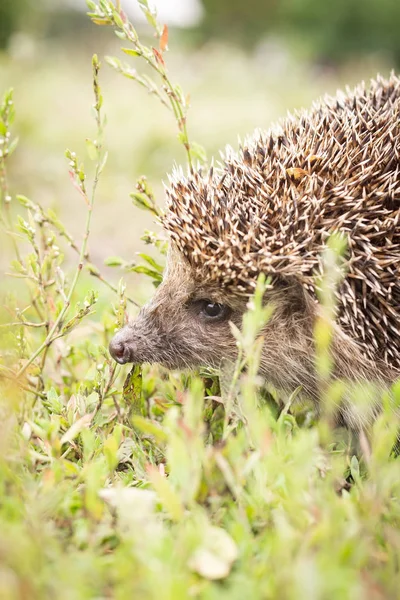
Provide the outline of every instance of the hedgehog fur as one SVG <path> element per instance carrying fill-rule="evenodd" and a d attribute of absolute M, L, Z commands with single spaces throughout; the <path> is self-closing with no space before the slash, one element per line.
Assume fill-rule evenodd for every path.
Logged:
<path fill-rule="evenodd" d="M 311 110 L 290 115 L 267 133 L 256 132 L 237 153 L 228 146 L 222 164 L 205 175 L 199 171 L 185 177 L 178 170 L 172 177 L 167 192 L 168 204 L 163 224 L 175 246 L 186 259 L 197 276 L 239 293 L 249 293 L 254 286 L 259 273 L 297 279 L 315 297 L 316 275 L 321 269 L 321 255 L 328 237 L 337 230 L 346 236 L 348 248 L 346 264 L 347 273 L 337 293 L 338 322 L 345 333 L 358 343 L 364 355 L 373 360 L 380 359 L 396 369 L 400 366 L 400 81 L 393 73 L 388 80 L 379 77 L 367 88 L 364 84 L 315 103 Z"/>

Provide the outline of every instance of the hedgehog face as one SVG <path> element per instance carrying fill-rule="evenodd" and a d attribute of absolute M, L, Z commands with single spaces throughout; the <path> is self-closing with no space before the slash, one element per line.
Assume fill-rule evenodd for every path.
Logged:
<path fill-rule="evenodd" d="M 248 302 L 248 296 L 239 295 L 199 276 L 177 250 L 171 250 L 163 282 L 152 299 L 140 312 L 137 318 L 118 332 L 110 343 L 110 352 L 114 359 L 121 364 L 130 362 L 138 364 L 147 363 L 159 363 L 168 368 L 191 368 L 202 366 L 218 367 L 234 362 L 237 356 L 237 345 L 231 330 L 230 321 L 240 328 Z M 310 389 L 312 342 L 312 316 L 315 303 L 307 301 L 302 286 L 293 281 L 276 281 L 276 285 L 266 292 L 264 300 L 275 307 L 271 318 L 261 333 L 265 341 L 262 355 L 261 372 L 272 384 L 281 387 L 292 377 L 290 387 L 294 389 L 301 384 Z"/>
<path fill-rule="evenodd" d="M 168 368 L 181 368 L 202 366 L 210 366 L 218 368 L 223 360 L 234 360 L 237 352 L 235 341 L 231 333 L 229 322 L 233 321 L 239 327 L 246 307 L 246 298 L 237 298 L 222 291 L 218 285 L 205 283 L 197 279 L 187 263 L 178 252 L 171 250 L 164 279 L 151 301 L 142 308 L 137 318 L 122 329 L 115 335 L 110 344 L 110 352 L 114 359 L 121 364 L 129 362 L 136 363 L 159 363 Z"/>

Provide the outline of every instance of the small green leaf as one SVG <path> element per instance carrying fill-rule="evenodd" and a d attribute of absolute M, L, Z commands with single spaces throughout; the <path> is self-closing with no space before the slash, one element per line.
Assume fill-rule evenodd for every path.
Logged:
<path fill-rule="evenodd" d="M 138 192 L 134 192 L 130 194 L 134 204 L 139 208 L 152 211 L 154 210 L 153 205 L 145 194 Z"/>
<path fill-rule="evenodd" d="M 105 59 L 107 63 L 108 64 L 115 69 L 120 70 L 122 67 L 120 60 L 114 57 L 106 56 Z"/>
<path fill-rule="evenodd" d="M 21 274 L 26 274 L 26 269 L 24 265 L 19 261 L 15 259 L 11 261 L 11 266 L 14 271 Z"/>
<path fill-rule="evenodd" d="M 124 48 L 124 47 L 120 49 L 124 52 L 124 53 L 128 55 L 137 57 L 142 55 L 142 53 L 136 50 L 128 48 Z"/>
<path fill-rule="evenodd" d="M 16 197 L 18 201 L 19 201 L 21 205 L 27 208 L 34 208 L 34 206 L 33 204 L 26 196 L 22 195 L 17 195 Z"/>
<path fill-rule="evenodd" d="M 123 29 L 124 25 L 124 23 L 120 16 L 116 10 L 114 10 L 113 13 L 113 18 L 115 25 L 121 29 Z"/>
<path fill-rule="evenodd" d="M 159 425 L 154 422 L 139 415 L 134 415 L 132 418 L 132 422 L 133 426 L 139 430 L 140 432 L 154 436 L 157 441 L 163 443 L 167 440 L 168 437 L 165 431 Z"/>
<path fill-rule="evenodd" d="M 48 408 L 50 408 L 53 413 L 61 414 L 63 410 L 64 406 L 59 396 L 53 386 L 47 393 L 47 404 Z"/>
<path fill-rule="evenodd" d="M 89 14 L 89 17 L 90 15 L 92 21 L 97 25 L 103 26 L 112 24 L 112 22 L 111 18 L 104 17 L 100 17 L 97 15 Z"/>
<path fill-rule="evenodd" d="M 162 275 L 157 271 L 153 270 L 149 268 L 144 265 L 138 265 L 130 268 L 129 269 L 130 272 L 135 272 L 137 273 L 146 275 L 155 280 L 159 282 L 163 281 L 162 280 Z"/>
<path fill-rule="evenodd" d="M 116 256 L 112 257 L 109 257 L 104 260 L 104 264 L 107 266 L 112 267 L 116 267 L 121 266 L 123 265 L 125 261 L 121 258 Z"/>
<path fill-rule="evenodd" d="M 98 159 L 98 149 L 94 142 L 91 140 L 87 138 L 86 141 L 86 146 L 88 154 L 90 159 L 94 161 Z"/>
<path fill-rule="evenodd" d="M 205 150 L 204 147 L 197 143 L 191 141 L 190 146 L 190 153 L 192 157 L 197 159 L 202 163 L 206 163 L 207 161 L 207 155 Z"/>
<path fill-rule="evenodd" d="M 125 41 L 127 38 L 125 32 L 121 31 L 114 31 L 115 35 L 120 39 Z"/>
<path fill-rule="evenodd" d="M 156 493 L 165 510 L 167 511 L 172 519 L 179 522 L 184 516 L 184 508 L 180 498 L 173 488 L 168 479 L 160 473 L 158 469 L 150 464 L 147 470 L 149 478 Z"/>
<path fill-rule="evenodd" d="M 86 266 L 88 270 L 91 275 L 98 276 L 100 275 L 100 271 L 99 270 L 96 266 L 91 263 L 88 263 Z"/>
<path fill-rule="evenodd" d="M 103 448 L 104 453 L 110 472 L 111 472 L 117 467 L 118 463 L 118 443 L 114 436 L 109 436 L 104 443 Z"/>
<path fill-rule="evenodd" d="M 155 261 L 155 259 L 148 255 L 144 253 L 138 253 L 138 255 L 146 261 L 151 266 L 157 271 L 162 274 L 164 269 L 164 267 Z"/>

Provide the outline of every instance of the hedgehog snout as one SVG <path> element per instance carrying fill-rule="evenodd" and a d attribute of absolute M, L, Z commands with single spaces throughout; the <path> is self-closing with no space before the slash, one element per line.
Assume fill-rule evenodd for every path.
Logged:
<path fill-rule="evenodd" d="M 132 342 L 132 331 L 126 327 L 124 327 L 115 334 L 111 341 L 109 345 L 109 350 L 111 355 L 114 360 L 120 364 L 124 364 L 130 362 L 135 362 L 135 356 L 134 345 Z"/>

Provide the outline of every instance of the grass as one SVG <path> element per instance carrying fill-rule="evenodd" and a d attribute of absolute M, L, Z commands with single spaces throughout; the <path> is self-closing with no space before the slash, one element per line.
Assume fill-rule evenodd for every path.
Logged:
<path fill-rule="evenodd" d="M 22 138 L 18 149 L 2 161 L 2 240 L 9 254 L 18 249 L 10 271 L 17 277 L 2 284 L 4 301 L 0 313 L 0 599 L 143 599 L 179 600 L 188 598 L 343 599 L 378 600 L 397 597 L 400 586 L 400 517 L 398 459 L 390 454 L 399 425 L 390 403 L 400 404 L 400 386 L 394 384 L 391 398 L 384 396 L 382 413 L 372 428 L 368 460 L 359 458 L 349 432 L 333 429 L 325 412 L 317 421 L 313 408 L 283 397 L 284 408 L 263 397 L 257 377 L 257 326 L 264 317 L 259 290 L 238 339 L 248 374 L 241 373 L 227 398 L 214 373 L 170 373 L 156 366 L 131 371 L 112 363 L 106 348 L 112 333 L 124 321 L 130 296 L 140 303 L 150 292 L 159 267 L 147 261 L 148 277 L 136 273 L 127 289 L 101 263 L 109 254 L 129 256 L 143 247 L 138 238 L 150 219 L 122 200 L 134 187 L 132 181 L 145 169 L 152 179 L 161 179 L 174 158 L 184 161 L 184 152 L 175 139 L 174 120 L 165 118 L 155 102 L 104 67 L 100 74 L 102 92 L 96 87 L 97 124 L 89 119 L 93 102 L 89 70 L 76 49 L 53 58 L 42 55 L 34 70 L 21 61 L 3 57 L 2 83 L 14 83 L 17 110 L 15 122 L 4 104 L 1 109 L 3 150 L 17 132 Z M 283 114 L 284 108 L 304 104 L 324 89 L 334 89 L 342 74 L 323 82 L 299 66 L 288 67 L 286 79 L 269 66 L 234 51 L 217 47 L 197 53 L 176 55 L 169 70 L 182 74 L 182 84 L 193 93 L 189 136 L 203 144 L 210 155 L 224 143 Z M 79 264 L 93 261 L 117 289 L 114 293 Z M 50 204 L 73 236 L 68 241 L 58 221 L 46 212 Z M 87 216 L 93 206 L 92 188 L 97 196 L 91 224 Z M 104 110 L 109 115 L 104 138 L 99 136 L 104 124 Z M 64 145 L 74 149 L 65 164 Z M 101 174 L 106 149 L 109 159 Z M 5 199 L 11 193 L 11 213 Z M 88 258 L 85 236 L 90 234 Z M 68 167 L 76 189 L 68 180 Z"/>

